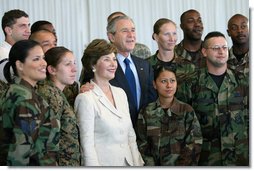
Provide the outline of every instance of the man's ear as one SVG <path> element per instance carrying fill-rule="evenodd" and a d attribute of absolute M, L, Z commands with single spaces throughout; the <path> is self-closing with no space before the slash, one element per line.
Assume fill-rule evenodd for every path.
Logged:
<path fill-rule="evenodd" d="M 183 26 L 184 25 L 180 24 L 180 27 L 183 31 Z"/>
<path fill-rule="evenodd" d="M 207 49 L 203 47 L 201 50 L 201 51 L 203 55 L 202 56 L 206 58 L 207 54 L 206 50 L 207 52 Z"/>
<path fill-rule="evenodd" d="M 7 25 L 4 29 L 4 30 L 7 35 L 11 35 L 12 33 L 12 28 L 8 26 Z"/>
<path fill-rule="evenodd" d="M 229 29 L 227 29 L 227 33 L 230 38 L 231 36 L 231 35 L 229 31 Z"/>
<path fill-rule="evenodd" d="M 47 71 L 48 71 L 50 75 L 56 75 L 56 70 L 53 66 L 49 65 L 48 67 L 47 65 Z"/>
<path fill-rule="evenodd" d="M 114 36 L 112 33 L 107 33 L 107 34 L 109 41 L 113 43 L 115 41 Z"/>

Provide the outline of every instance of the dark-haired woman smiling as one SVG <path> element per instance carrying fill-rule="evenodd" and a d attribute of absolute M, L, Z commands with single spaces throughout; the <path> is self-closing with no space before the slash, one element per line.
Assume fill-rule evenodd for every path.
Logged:
<path fill-rule="evenodd" d="M 3 129 L 3 141 L 1 141 L 1 153 L 3 165 L 17 166 L 30 165 L 56 165 L 55 158 L 56 147 L 53 142 L 54 136 L 51 131 L 54 126 L 52 120 L 50 119 L 53 114 L 49 108 L 47 103 L 36 92 L 37 82 L 46 78 L 46 67 L 47 63 L 44 59 L 44 54 L 41 47 L 37 42 L 30 40 L 23 40 L 15 43 L 11 48 L 9 56 L 9 60 L 4 69 L 4 76 L 10 85 L 8 89 L 1 98 L 0 114 L 2 118 L 1 129 Z M 11 68 L 14 73 L 14 79 L 13 77 L 10 71 Z"/>

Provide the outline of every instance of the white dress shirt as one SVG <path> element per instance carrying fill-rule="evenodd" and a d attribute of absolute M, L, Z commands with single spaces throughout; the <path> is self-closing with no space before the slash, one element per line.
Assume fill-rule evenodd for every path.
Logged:
<path fill-rule="evenodd" d="M 4 74 L 3 69 L 4 67 L 7 62 L 7 60 L 4 60 L 9 58 L 9 53 L 12 46 L 8 43 L 5 41 L 1 43 L 0 48 L 0 79 L 4 81 L 5 82 L 7 82 L 5 78 L 3 72 Z"/>
<path fill-rule="evenodd" d="M 9 57 L 9 53 L 12 46 L 8 43 L 5 41 L 1 43 L 0 46 L 0 62 L 3 58 L 4 59 Z"/>
<path fill-rule="evenodd" d="M 134 75 L 135 79 L 136 86 L 137 100 L 137 108 L 139 109 L 140 104 L 141 90 L 138 74 L 134 63 L 130 55 L 130 53 L 128 57 L 127 57 L 130 61 L 130 63 L 129 64 L 132 71 Z M 125 57 L 118 53 L 117 55 L 117 59 L 124 73 L 125 73 L 126 66 L 124 62 L 124 61 L 126 57 Z"/>

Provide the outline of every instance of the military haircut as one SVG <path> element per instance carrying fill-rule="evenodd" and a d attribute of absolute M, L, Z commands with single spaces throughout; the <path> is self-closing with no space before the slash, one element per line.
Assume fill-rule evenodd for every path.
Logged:
<path fill-rule="evenodd" d="M 224 34 L 220 32 L 216 31 L 212 32 L 210 32 L 205 36 L 204 41 L 204 45 L 203 43 L 204 47 L 208 48 L 206 47 L 208 47 L 207 42 L 209 39 L 216 37 L 222 37 L 226 39 Z"/>
<path fill-rule="evenodd" d="M 40 21 L 36 21 L 36 22 L 32 24 L 31 29 L 31 34 L 37 31 L 44 29 L 43 26 L 46 25 L 52 25 L 52 23 L 48 21 L 44 20 L 38 20 Z"/>

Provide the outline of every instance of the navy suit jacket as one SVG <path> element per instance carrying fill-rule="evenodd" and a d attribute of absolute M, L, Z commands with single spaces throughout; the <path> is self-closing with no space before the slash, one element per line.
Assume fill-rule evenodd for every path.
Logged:
<path fill-rule="evenodd" d="M 135 105 L 133 102 L 130 88 L 129 88 L 127 80 L 123 71 L 119 63 L 115 74 L 115 78 L 111 80 L 110 81 L 111 84 L 115 86 L 119 87 L 123 89 L 127 95 L 129 106 L 132 123 L 134 127 L 135 127 L 137 120 L 138 114 L 141 108 L 145 106 L 149 103 L 155 101 L 157 98 L 157 94 L 154 88 L 153 87 L 152 83 L 154 75 L 153 74 L 153 70 L 151 66 L 148 61 L 145 60 L 137 57 L 133 55 L 131 55 L 131 57 L 133 61 L 137 71 L 141 88 L 140 105 L 138 111 L 135 107 Z"/>

